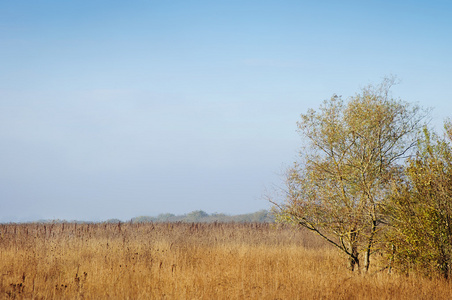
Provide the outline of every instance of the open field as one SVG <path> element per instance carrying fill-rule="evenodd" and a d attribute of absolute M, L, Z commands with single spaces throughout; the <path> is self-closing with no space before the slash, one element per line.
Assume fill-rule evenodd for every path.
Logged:
<path fill-rule="evenodd" d="M 0 225 L 0 299 L 452 299 L 452 286 L 444 280 L 402 276 L 378 272 L 368 275 L 351 274 L 345 267 L 347 262 L 336 251 L 309 233 L 288 227 L 276 227 L 268 224 L 190 224 L 183 223 L 128 224 L 46 224 Z"/>

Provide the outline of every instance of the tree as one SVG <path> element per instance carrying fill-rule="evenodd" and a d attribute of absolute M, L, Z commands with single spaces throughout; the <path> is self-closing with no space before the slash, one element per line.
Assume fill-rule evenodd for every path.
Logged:
<path fill-rule="evenodd" d="M 190 222 L 202 222 L 205 218 L 209 217 L 209 214 L 204 211 L 200 210 L 196 210 L 198 211 L 193 211 L 186 216 L 185 221 Z"/>
<path fill-rule="evenodd" d="M 390 89 L 394 84 L 394 78 L 386 78 L 380 85 L 367 87 L 345 103 L 340 96 L 335 95 L 329 100 L 323 102 L 318 112 L 312 109 L 301 115 L 301 121 L 297 122 L 299 132 L 305 143 L 304 151 L 300 152 L 300 161 L 287 171 L 285 197 L 282 203 L 273 202 L 276 206 L 278 221 L 294 223 L 315 232 L 339 249 L 349 257 L 349 266 L 351 270 L 359 269 L 361 253 L 365 252 L 365 269 L 368 270 L 379 227 L 385 219 L 380 208 L 388 195 L 392 178 L 400 175 L 401 168 L 397 163 L 409 155 L 411 150 L 416 144 L 416 134 L 421 126 L 424 115 L 418 106 L 390 97 Z"/>
<path fill-rule="evenodd" d="M 441 138 L 425 129 L 423 139 L 420 140 L 416 157 L 409 160 L 406 169 L 406 177 L 404 184 L 394 185 L 394 193 L 387 209 L 390 218 L 391 229 L 388 234 L 391 245 L 395 247 L 390 255 L 395 266 L 407 272 L 414 268 L 428 275 L 438 273 L 448 280 L 451 271 L 452 257 L 452 149 L 449 142 L 452 141 L 452 124 L 448 121 L 445 126 L 448 138 Z"/>

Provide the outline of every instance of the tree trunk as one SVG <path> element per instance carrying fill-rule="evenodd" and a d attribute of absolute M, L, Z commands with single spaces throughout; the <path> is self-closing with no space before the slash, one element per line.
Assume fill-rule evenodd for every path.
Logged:
<path fill-rule="evenodd" d="M 450 271 L 449 258 L 445 251 L 443 247 L 440 247 L 440 255 L 439 259 L 438 264 L 440 271 L 445 279 L 448 280 Z"/>
<path fill-rule="evenodd" d="M 350 235 L 350 246 L 349 251 L 350 255 L 349 262 L 349 267 L 351 271 L 355 271 L 355 267 L 359 272 L 359 255 L 357 247 L 357 236 L 356 232 L 351 232 Z"/>
<path fill-rule="evenodd" d="M 366 251 L 365 266 L 366 273 L 369 269 L 370 265 L 370 260 L 371 252 L 373 244 L 374 241 L 373 241 L 377 226 L 377 224 L 375 220 L 373 220 L 372 223 L 371 233 L 370 234 Z"/>
<path fill-rule="evenodd" d="M 388 274 L 391 274 L 392 270 L 393 263 L 396 250 L 395 247 L 394 243 L 391 243 L 391 251 L 392 251 L 389 263 L 388 270 Z"/>
<path fill-rule="evenodd" d="M 358 253 L 357 255 L 355 250 L 355 255 L 351 255 L 349 261 L 349 267 L 351 271 L 355 271 L 355 266 L 357 271 L 359 271 L 359 262 Z"/>

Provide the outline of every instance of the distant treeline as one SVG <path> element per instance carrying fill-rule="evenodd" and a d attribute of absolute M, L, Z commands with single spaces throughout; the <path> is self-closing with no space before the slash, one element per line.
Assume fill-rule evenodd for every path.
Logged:
<path fill-rule="evenodd" d="M 257 212 L 253 213 L 236 215 L 228 215 L 221 213 L 215 213 L 209 214 L 202 210 L 198 210 L 182 215 L 176 215 L 168 213 L 164 214 L 161 214 L 156 217 L 146 216 L 140 216 L 132 219 L 131 221 L 132 223 L 155 222 L 219 222 L 256 222 L 263 223 L 274 222 L 274 218 L 270 212 L 266 210 L 261 210 Z"/>
<path fill-rule="evenodd" d="M 28 223 L 75 223 L 79 224 L 100 223 L 115 223 L 122 222 L 120 223 L 129 222 L 134 223 L 157 222 L 202 222 L 206 223 L 217 222 L 234 222 L 243 223 L 247 222 L 252 223 L 254 222 L 259 223 L 271 223 L 275 221 L 274 217 L 268 210 L 261 210 L 253 213 L 234 215 L 228 215 L 221 213 L 215 213 L 209 214 L 202 210 L 198 210 L 182 215 L 177 215 L 169 213 L 161 214 L 155 217 L 149 216 L 139 216 L 126 221 L 114 218 L 103 221 L 95 221 L 97 222 L 90 221 L 72 220 L 70 221 L 57 219 L 49 220 L 39 220 L 35 222 L 25 222 Z"/>

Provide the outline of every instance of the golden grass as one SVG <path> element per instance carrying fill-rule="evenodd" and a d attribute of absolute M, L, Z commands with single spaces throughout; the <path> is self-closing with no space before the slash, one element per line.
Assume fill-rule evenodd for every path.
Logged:
<path fill-rule="evenodd" d="M 452 299 L 452 289 L 450 284 L 444 280 L 392 275 L 382 272 L 371 275 L 359 275 L 347 271 L 345 259 L 336 251 L 311 234 L 288 227 L 275 228 L 268 224 L 177 224 L 168 224 L 53 224 L 0 225 L 0 299 Z"/>

